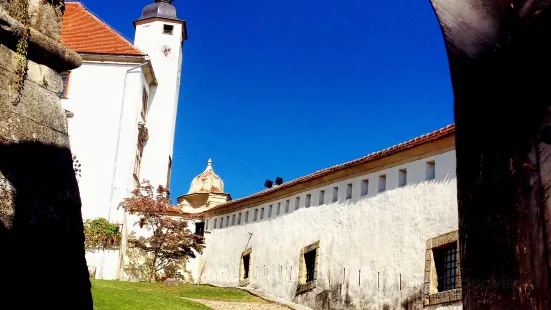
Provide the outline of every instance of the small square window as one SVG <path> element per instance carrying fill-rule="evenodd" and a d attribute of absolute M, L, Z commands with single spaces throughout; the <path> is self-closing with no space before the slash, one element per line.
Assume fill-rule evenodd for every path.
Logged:
<path fill-rule="evenodd" d="M 337 187 L 333 187 L 333 191 L 332 202 L 336 202 L 338 199 L 338 194 L 339 188 Z"/>
<path fill-rule="evenodd" d="M 402 187 L 406 185 L 407 183 L 407 170 L 405 169 L 400 169 L 399 172 L 399 187 Z"/>
<path fill-rule="evenodd" d="M 305 203 L 305 207 L 308 208 L 311 206 L 311 194 L 307 194 L 306 196 Z"/>
<path fill-rule="evenodd" d="M 171 35 L 173 34 L 174 26 L 172 25 L 164 24 L 163 27 L 163 34 L 167 34 Z"/>
<path fill-rule="evenodd" d="M 269 205 L 268 216 L 269 219 L 272 215 L 272 210 L 273 206 L 271 205 Z"/>
<path fill-rule="evenodd" d="M 435 179 L 435 161 L 428 161 L 430 162 L 426 162 L 426 180 L 431 180 Z"/>
<path fill-rule="evenodd" d="M 203 222 L 196 222 L 195 225 L 195 235 L 204 236 L 205 227 L 205 223 Z"/>
<path fill-rule="evenodd" d="M 258 209 L 256 209 L 255 208 L 254 213 L 253 221 L 257 221 L 258 215 Z"/>
<path fill-rule="evenodd" d="M 241 213 L 238 213 L 237 225 L 240 225 L 241 223 Z"/>
<path fill-rule="evenodd" d="M 288 200 L 290 199 L 286 200 L 285 207 L 285 213 L 288 213 L 289 211 L 290 200 Z"/>
<path fill-rule="evenodd" d="M 319 194 L 319 201 L 318 205 L 323 205 L 324 203 L 325 191 L 323 190 L 321 190 Z"/>
<path fill-rule="evenodd" d="M 346 197 L 347 200 L 351 199 L 352 197 L 353 184 L 351 183 L 349 184 L 347 184 L 347 188 Z"/>
<path fill-rule="evenodd" d="M 386 189 L 386 175 L 384 174 L 379 176 L 378 192 L 380 193 L 385 191 Z"/>
<path fill-rule="evenodd" d="M 361 196 L 365 196 L 368 195 L 369 191 L 369 180 L 367 179 L 361 181 Z"/>
<path fill-rule="evenodd" d="M 298 210 L 299 209 L 300 201 L 300 197 L 296 197 L 295 200 L 295 210 Z"/>
<path fill-rule="evenodd" d="M 281 205 L 280 201 L 277 205 L 277 214 L 275 214 L 279 216 L 280 214 Z"/>

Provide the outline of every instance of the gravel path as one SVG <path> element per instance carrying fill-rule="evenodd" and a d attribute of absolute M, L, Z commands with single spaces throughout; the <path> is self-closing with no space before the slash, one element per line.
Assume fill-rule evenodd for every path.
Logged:
<path fill-rule="evenodd" d="M 233 302 L 217 301 L 209 300 L 195 299 L 185 298 L 191 301 L 203 304 L 215 310 L 289 310 L 289 308 L 275 304 L 267 303 L 251 303 Z"/>

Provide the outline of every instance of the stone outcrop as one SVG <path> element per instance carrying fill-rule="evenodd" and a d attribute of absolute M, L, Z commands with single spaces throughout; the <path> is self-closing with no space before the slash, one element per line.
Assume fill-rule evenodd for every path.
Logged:
<path fill-rule="evenodd" d="M 45 4 L 41 1 L 29 0 L 30 5 L 29 12 L 42 11 L 40 21 L 36 14 L 32 14 L 27 58 L 28 64 L 22 88 L 13 87 L 18 78 L 16 49 L 17 43 L 26 31 L 26 27 L 3 10 L 12 1 L 0 1 L 0 246 L 0 263 L 2 275 L 0 283 L 1 309 L 92 309 L 90 286 L 85 258 L 83 226 L 82 222 L 80 196 L 73 168 L 65 115 L 60 103 L 62 84 L 59 72 L 76 68 L 81 64 L 81 56 L 59 44 L 59 35 L 61 18 L 60 1 L 49 1 Z"/>

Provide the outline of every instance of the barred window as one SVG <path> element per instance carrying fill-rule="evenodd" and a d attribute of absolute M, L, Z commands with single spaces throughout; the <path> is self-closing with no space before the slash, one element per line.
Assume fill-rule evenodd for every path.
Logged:
<path fill-rule="evenodd" d="M 438 291 L 446 291 L 456 289 L 457 269 L 457 245 L 455 242 L 443 248 L 437 248 L 433 249 L 434 253 L 435 264 L 438 281 Z"/>

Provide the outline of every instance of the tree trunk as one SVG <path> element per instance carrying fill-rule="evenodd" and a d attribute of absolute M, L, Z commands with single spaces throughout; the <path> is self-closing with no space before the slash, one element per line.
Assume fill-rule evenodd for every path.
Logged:
<path fill-rule="evenodd" d="M 443 30 L 449 61 L 455 100 L 456 140 L 462 287 L 464 309 L 551 309 L 547 242 L 550 240 L 544 216 L 546 212 L 540 170 L 539 130 L 551 102 L 551 21 L 549 1 L 431 0 Z"/>
<path fill-rule="evenodd" d="M 1 309 L 93 309 L 90 286 L 85 258 L 83 225 L 79 192 L 74 172 L 64 112 L 59 99 L 62 83 L 58 72 L 73 69 L 80 65 L 81 59 L 79 55 L 63 47 L 54 39 L 60 28 L 59 17 L 42 15 L 42 21 L 49 23 L 46 28 L 49 32 L 43 33 L 31 28 L 28 40 L 27 67 L 23 76 L 17 74 L 16 45 L 27 29 L 0 8 L 0 245 L 0 264 L 2 271 L 0 285 Z M 13 87 L 21 77 L 24 81 L 22 88 Z M 55 10 L 48 8 L 48 14 L 57 14 Z"/>

